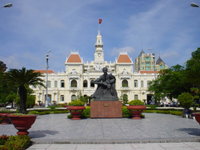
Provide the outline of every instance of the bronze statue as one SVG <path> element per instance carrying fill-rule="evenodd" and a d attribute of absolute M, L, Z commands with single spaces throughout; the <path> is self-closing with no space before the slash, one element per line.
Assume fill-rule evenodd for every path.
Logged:
<path fill-rule="evenodd" d="M 104 74 L 102 75 L 92 83 L 97 84 L 98 84 L 98 86 L 95 92 L 91 97 L 94 98 L 94 101 L 118 101 L 118 98 L 117 93 L 115 87 L 115 81 L 116 81 L 115 77 L 111 74 L 107 74 L 107 68 L 105 67 L 104 66 L 103 71 Z"/>

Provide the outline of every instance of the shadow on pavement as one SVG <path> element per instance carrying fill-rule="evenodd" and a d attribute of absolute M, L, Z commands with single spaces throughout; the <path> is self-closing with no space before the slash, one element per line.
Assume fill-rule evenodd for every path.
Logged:
<path fill-rule="evenodd" d="M 187 133 L 191 135 L 200 136 L 200 128 L 181 128 L 176 130 L 181 131 L 182 131 Z"/>
<path fill-rule="evenodd" d="M 46 130 L 38 130 L 34 131 L 31 131 L 29 132 L 29 136 L 32 138 L 41 138 L 46 136 L 47 134 L 54 135 L 60 133 L 58 131 Z"/>

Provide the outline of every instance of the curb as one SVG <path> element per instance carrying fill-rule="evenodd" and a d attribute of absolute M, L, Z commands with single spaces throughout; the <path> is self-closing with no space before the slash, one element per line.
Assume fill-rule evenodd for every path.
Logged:
<path fill-rule="evenodd" d="M 107 141 L 102 140 L 96 141 L 74 141 L 76 140 L 72 141 L 32 141 L 34 145 L 35 144 L 129 144 L 133 143 L 131 144 L 142 143 L 172 143 L 189 142 L 200 142 L 200 138 L 193 138 L 191 139 L 171 139 L 155 140 L 132 140 L 128 141 L 130 140 L 125 141 L 109 140 L 111 141 L 105 140 Z"/>

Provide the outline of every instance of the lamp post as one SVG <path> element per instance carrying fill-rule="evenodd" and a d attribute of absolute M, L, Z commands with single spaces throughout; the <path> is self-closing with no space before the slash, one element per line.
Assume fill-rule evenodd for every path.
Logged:
<path fill-rule="evenodd" d="M 48 68 L 49 68 L 48 64 L 49 54 L 51 51 L 49 50 L 46 56 L 47 67 L 46 71 L 47 69 L 47 71 L 46 75 L 47 73 L 46 78 L 46 96 L 45 103 L 45 107 L 48 107 Z"/>
<path fill-rule="evenodd" d="M 193 3 L 190 4 L 192 8 L 193 7 L 199 7 L 199 5 L 193 2 Z"/>
<path fill-rule="evenodd" d="M 155 61 L 155 51 L 154 50 L 152 56 L 153 54 L 154 65 L 154 75 L 156 81 L 156 74 Z M 151 50 L 149 47 L 148 50 Z"/>
<path fill-rule="evenodd" d="M 8 8 L 14 6 L 10 3 L 6 4 L 2 7 L 0 7 L 1 8 Z"/>

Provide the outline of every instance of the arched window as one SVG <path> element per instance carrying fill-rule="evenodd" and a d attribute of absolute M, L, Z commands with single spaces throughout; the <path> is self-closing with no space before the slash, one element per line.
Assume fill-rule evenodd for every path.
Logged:
<path fill-rule="evenodd" d="M 76 100 L 76 95 L 72 95 L 71 97 L 71 101 Z"/>
<path fill-rule="evenodd" d="M 60 95 L 60 101 L 64 101 L 64 95 Z"/>
<path fill-rule="evenodd" d="M 64 88 L 65 87 L 64 80 L 61 80 L 61 88 Z"/>
<path fill-rule="evenodd" d="M 76 80 L 72 80 L 71 83 L 71 87 L 77 87 L 77 81 Z"/>
<path fill-rule="evenodd" d="M 141 87 L 144 87 L 144 81 L 142 79 L 141 83 Z"/>
<path fill-rule="evenodd" d="M 92 82 L 95 80 L 91 80 L 90 87 L 94 87 L 94 83 Z"/>
<path fill-rule="evenodd" d="M 84 80 L 83 83 L 83 87 L 87 87 L 88 85 L 87 80 Z"/>
<path fill-rule="evenodd" d="M 122 83 L 122 87 L 128 87 L 128 81 L 127 80 L 123 80 Z"/>
<path fill-rule="evenodd" d="M 134 87 L 138 87 L 138 80 L 134 80 Z"/>
<path fill-rule="evenodd" d="M 51 81 L 47 81 L 47 87 L 50 88 L 51 88 Z"/>
<path fill-rule="evenodd" d="M 138 95 L 134 95 L 134 100 L 138 99 Z"/>

